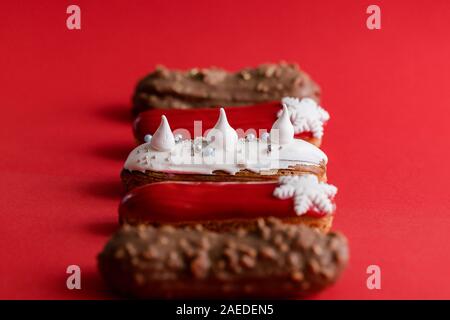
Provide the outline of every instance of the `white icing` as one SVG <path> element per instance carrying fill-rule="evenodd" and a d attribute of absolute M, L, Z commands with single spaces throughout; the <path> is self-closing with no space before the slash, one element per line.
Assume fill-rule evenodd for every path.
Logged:
<path fill-rule="evenodd" d="M 335 206 L 332 200 L 337 192 L 337 188 L 335 186 L 321 182 L 320 183 L 316 175 L 306 174 L 308 175 L 296 176 L 283 176 L 279 178 L 280 184 L 274 191 L 274 196 L 281 199 L 294 198 L 294 208 L 298 216 L 303 215 L 309 211 L 313 211 L 319 213 L 330 214 L 334 212 Z"/>
<path fill-rule="evenodd" d="M 271 129 L 270 134 L 270 139 L 272 143 L 276 143 L 282 145 L 291 143 L 294 139 L 294 128 L 289 117 L 289 112 L 286 105 L 283 105 L 283 109 L 277 120 L 274 123 Z"/>
<path fill-rule="evenodd" d="M 175 145 L 175 139 L 168 122 L 166 117 L 163 114 L 160 125 L 152 137 L 151 136 L 150 144 L 153 149 L 159 151 L 168 151 L 172 150 Z"/>
<path fill-rule="evenodd" d="M 311 132 L 315 138 L 322 138 L 323 134 L 323 124 L 328 121 L 330 117 L 328 112 L 321 107 L 312 99 L 308 98 L 304 98 L 300 100 L 297 98 L 286 97 L 282 99 L 282 104 L 287 106 L 287 108 L 290 114 L 290 118 L 295 130 L 296 134 L 304 132 Z M 283 110 L 278 111 L 278 117 L 283 116 Z"/>
<path fill-rule="evenodd" d="M 220 108 L 218 120 L 214 127 L 207 133 L 206 138 L 211 144 L 211 146 L 218 148 L 225 149 L 231 149 L 235 147 L 238 139 L 238 135 L 236 131 L 232 128 L 228 122 L 226 114 L 224 109 Z"/>
<path fill-rule="evenodd" d="M 281 145 L 270 145 L 270 152 L 268 142 L 260 139 L 250 141 L 243 139 L 237 141 L 234 148 L 225 150 L 220 148 L 214 148 L 214 152 L 200 152 L 204 149 L 214 147 L 207 145 L 207 141 L 195 140 L 184 140 L 176 143 L 170 151 L 158 151 L 149 143 L 145 143 L 135 148 L 128 157 L 123 168 L 133 171 L 145 172 L 146 170 L 179 173 L 211 174 L 218 169 L 232 174 L 245 169 L 258 173 L 279 169 L 286 169 L 298 165 L 319 165 L 328 163 L 327 157 L 324 152 L 308 142 L 298 139 L 293 139 L 289 144 Z M 153 135 L 152 142 L 156 138 Z M 203 149 L 201 145 L 205 144 Z"/>

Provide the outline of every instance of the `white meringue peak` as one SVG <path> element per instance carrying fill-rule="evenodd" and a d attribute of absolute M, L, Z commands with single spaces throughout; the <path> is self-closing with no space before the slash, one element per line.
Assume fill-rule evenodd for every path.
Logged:
<path fill-rule="evenodd" d="M 288 109 L 284 103 L 283 109 L 280 115 L 273 125 L 271 129 L 270 134 L 271 143 L 282 145 L 291 143 L 294 138 L 294 127 L 291 122 Z"/>
<path fill-rule="evenodd" d="M 224 109 L 220 108 L 219 116 L 218 120 L 213 128 L 209 130 L 206 136 L 207 141 L 209 141 L 212 146 L 226 150 L 234 149 L 237 143 L 238 139 L 238 135 L 236 131 L 232 128 L 228 122 L 226 114 Z"/>
<path fill-rule="evenodd" d="M 175 139 L 172 131 L 166 117 L 164 115 L 161 117 L 161 121 L 160 125 L 152 137 L 150 142 L 150 146 L 155 150 L 160 151 L 169 151 L 173 149 L 175 145 Z"/>

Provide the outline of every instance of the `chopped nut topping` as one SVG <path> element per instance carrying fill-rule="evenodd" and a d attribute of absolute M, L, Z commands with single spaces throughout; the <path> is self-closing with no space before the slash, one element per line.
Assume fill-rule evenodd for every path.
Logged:
<path fill-rule="evenodd" d="M 187 287 L 194 297 L 203 293 L 203 288 L 208 287 L 208 296 L 223 295 L 226 289 L 229 293 L 246 296 L 254 295 L 273 296 L 295 295 L 316 291 L 335 281 L 344 268 L 348 260 L 347 241 L 341 236 L 333 233 L 322 234 L 304 226 L 283 224 L 277 219 L 258 220 L 258 229 L 250 229 L 244 234 L 237 231 L 216 233 L 207 230 L 199 231 L 194 228 L 157 228 L 148 226 L 130 227 L 121 230 L 113 237 L 99 256 L 99 269 L 108 283 L 129 295 L 141 298 L 181 297 Z M 146 235 L 143 239 L 141 233 Z"/>

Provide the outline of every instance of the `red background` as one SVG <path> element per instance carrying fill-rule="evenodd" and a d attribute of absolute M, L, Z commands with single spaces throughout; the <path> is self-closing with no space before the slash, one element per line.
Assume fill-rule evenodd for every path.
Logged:
<path fill-rule="evenodd" d="M 346 233 L 351 245 L 351 262 L 340 282 L 315 297 L 326 299 L 450 298 L 449 181 L 449 158 L 450 2 L 445 0 L 421 1 L 374 1 L 382 10 L 382 30 L 370 32 L 365 25 L 368 1 L 215 1 L 75 1 L 82 9 L 82 30 L 70 32 L 66 27 L 66 8 L 72 1 L 3 1 L 0 12 L 0 99 L 1 111 L 0 202 L 0 298 L 112 298 L 97 275 L 95 257 L 117 226 L 117 208 L 121 192 L 119 172 L 133 142 L 128 116 L 134 83 L 159 63 L 178 68 L 216 65 L 232 69 L 282 59 L 298 62 L 323 87 L 323 104 L 333 117 L 327 127 L 323 148 L 329 156 L 329 181 L 339 187 L 337 216 L 333 228 Z M 66 266 L 76 264 L 82 268 L 82 290 L 68 291 L 65 286 Z M 382 273 L 382 290 L 366 289 L 366 267 L 372 264 L 380 265 Z"/>

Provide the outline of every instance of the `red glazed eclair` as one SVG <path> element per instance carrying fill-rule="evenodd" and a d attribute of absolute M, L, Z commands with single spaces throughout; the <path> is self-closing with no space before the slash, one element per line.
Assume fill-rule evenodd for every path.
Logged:
<path fill-rule="evenodd" d="M 302 176 L 289 176 L 281 177 L 279 183 L 240 183 L 170 182 L 156 183 L 134 189 L 125 195 L 121 202 L 119 209 L 119 219 L 121 223 L 134 224 L 151 224 L 155 225 L 168 224 L 179 226 L 197 224 L 202 224 L 208 229 L 221 231 L 243 227 L 250 229 L 256 225 L 256 221 L 261 218 L 276 217 L 286 223 L 299 224 L 304 224 L 327 232 L 331 226 L 335 209 L 334 200 L 337 188 L 324 182 L 320 182 L 315 175 L 304 175 Z"/>
<path fill-rule="evenodd" d="M 144 143 L 133 150 L 126 161 L 121 175 L 123 183 L 127 190 L 150 183 L 165 181 L 198 181 L 223 182 L 276 181 L 280 175 L 291 175 L 314 174 L 322 181 L 326 181 L 326 170 L 327 156 L 319 149 L 313 145 L 303 140 L 294 138 L 295 130 L 290 119 L 288 107 L 284 105 L 282 113 L 274 122 L 269 133 L 249 134 L 244 138 L 239 138 L 237 132 L 229 125 L 224 108 L 220 110 L 219 118 L 214 127 L 208 130 L 203 137 L 198 137 L 193 140 L 174 135 L 165 116 L 163 116 L 160 125 L 153 136 Z"/>
<path fill-rule="evenodd" d="M 319 147 L 322 141 L 323 131 L 323 127 L 329 119 L 329 114 L 313 100 L 309 98 L 305 98 L 300 100 L 296 98 L 285 97 L 279 102 L 274 102 L 249 106 L 243 106 L 239 108 L 232 107 L 224 108 L 230 121 L 237 130 L 239 136 L 242 137 L 250 133 L 257 134 L 254 128 L 259 128 L 259 132 L 263 131 L 268 132 L 276 118 L 281 115 L 282 105 L 284 104 L 288 107 L 290 118 L 295 130 L 295 137 L 305 140 Z M 160 123 L 162 114 L 169 118 L 175 135 L 181 135 L 185 140 L 202 134 L 202 128 L 210 128 L 214 126 L 217 118 L 217 110 L 210 108 L 197 108 L 195 109 L 172 109 L 168 110 L 162 109 L 155 109 L 140 113 L 136 118 L 133 124 L 133 130 L 136 140 L 140 143 L 144 143 L 149 134 L 156 131 Z"/>
<path fill-rule="evenodd" d="M 204 230 L 199 227 L 191 228 L 175 228 L 168 226 L 157 228 L 141 225 L 137 227 L 125 226 L 112 237 L 98 257 L 98 265 L 100 273 L 111 288 L 124 296 L 143 299 L 158 298 L 226 298 L 297 298 L 320 290 L 336 281 L 346 266 L 348 259 L 348 248 L 346 239 L 342 235 L 334 233 L 323 234 L 304 226 L 283 224 L 277 219 L 259 220 L 254 230 L 239 229 L 232 232 L 217 233 Z"/>

